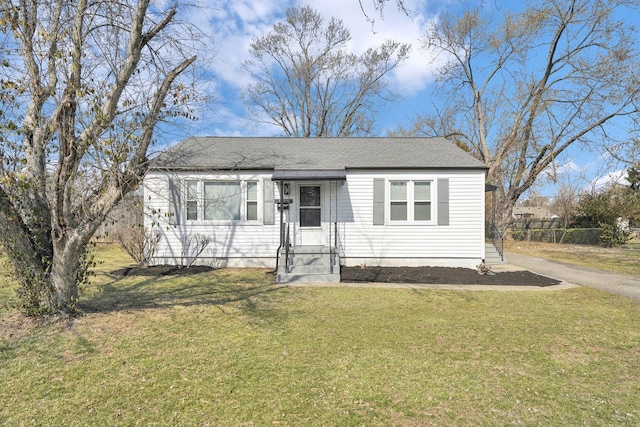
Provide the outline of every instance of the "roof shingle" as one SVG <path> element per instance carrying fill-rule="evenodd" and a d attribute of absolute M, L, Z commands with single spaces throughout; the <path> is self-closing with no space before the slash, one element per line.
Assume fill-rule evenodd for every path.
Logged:
<path fill-rule="evenodd" d="M 167 170 L 263 170 L 285 169 L 304 170 L 341 169 L 421 169 L 427 168 L 487 169 L 482 162 L 444 138 L 287 138 L 265 137 L 190 137 L 174 146 L 154 159 L 152 168 Z"/>

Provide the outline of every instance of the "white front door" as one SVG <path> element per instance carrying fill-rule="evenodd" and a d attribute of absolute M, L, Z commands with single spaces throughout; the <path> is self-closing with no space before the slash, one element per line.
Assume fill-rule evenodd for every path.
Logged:
<path fill-rule="evenodd" d="M 321 184 L 300 184 L 298 188 L 299 199 L 298 210 L 300 237 L 300 244 L 304 246 L 311 245 L 319 245 L 323 246 L 326 244 L 323 223 L 323 202 L 323 189 Z"/>

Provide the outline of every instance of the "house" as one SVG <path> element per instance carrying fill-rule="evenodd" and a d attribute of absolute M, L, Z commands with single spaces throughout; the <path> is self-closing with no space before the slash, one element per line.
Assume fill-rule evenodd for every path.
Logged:
<path fill-rule="evenodd" d="M 163 235 L 152 259 L 153 264 L 183 264 L 197 255 L 193 236 L 205 236 L 209 242 L 195 262 L 215 266 L 267 267 L 277 269 L 279 281 L 339 281 L 340 266 L 444 266 L 474 268 L 485 259 L 484 221 L 486 165 L 444 138 L 305 138 L 191 137 L 179 143 L 156 158 L 144 182 L 145 227 L 161 229 Z"/>
<path fill-rule="evenodd" d="M 512 213 L 512 216 L 516 219 L 551 219 L 558 218 L 558 216 L 552 213 L 549 209 L 545 207 L 529 206 L 514 206 Z"/>

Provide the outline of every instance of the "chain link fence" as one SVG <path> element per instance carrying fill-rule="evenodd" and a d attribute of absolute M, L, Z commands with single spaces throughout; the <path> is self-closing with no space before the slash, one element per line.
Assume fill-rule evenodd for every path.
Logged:
<path fill-rule="evenodd" d="M 600 235 L 600 229 L 596 228 L 567 229 L 561 228 L 544 229 L 540 228 L 533 229 L 512 229 L 508 232 L 510 237 L 517 241 L 537 242 L 565 244 L 601 245 L 602 241 Z"/>
<path fill-rule="evenodd" d="M 514 222 L 508 232 L 508 236 L 517 241 L 537 242 L 563 244 L 603 245 L 602 228 L 565 228 L 561 220 L 557 219 L 521 219 Z M 631 233 L 631 237 L 640 236 L 640 228 L 626 229 Z"/>

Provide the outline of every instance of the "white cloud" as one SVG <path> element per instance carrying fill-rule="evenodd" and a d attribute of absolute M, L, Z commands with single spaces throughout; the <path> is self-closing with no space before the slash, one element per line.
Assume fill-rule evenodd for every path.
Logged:
<path fill-rule="evenodd" d="M 596 177 L 590 184 L 586 190 L 594 190 L 598 191 L 603 189 L 613 184 L 618 184 L 627 185 L 629 184 L 626 179 L 627 171 L 624 169 L 620 169 L 618 170 L 612 171 L 604 175 Z"/>
<path fill-rule="evenodd" d="M 374 22 L 368 22 L 365 17 L 358 1 L 354 0 L 328 0 L 315 6 L 324 17 L 328 19 L 333 16 L 342 20 L 351 33 L 352 38 L 349 47 L 354 53 L 362 53 L 367 49 L 381 44 L 386 40 L 393 40 L 410 44 L 412 48 L 410 56 L 406 62 L 395 70 L 391 76 L 391 82 L 395 91 L 403 95 L 412 94 L 425 88 L 432 80 L 435 65 L 431 62 L 427 53 L 421 49 L 419 40 L 428 21 L 434 19 L 433 15 L 429 16 L 420 11 L 425 7 L 425 1 L 405 1 L 406 8 L 414 12 L 408 17 L 403 11 L 399 11 L 393 2 L 389 2 L 382 17 L 371 7 L 364 11 Z M 370 6 L 369 2 L 363 1 L 364 6 Z"/>
<path fill-rule="evenodd" d="M 225 106 L 215 105 L 216 116 L 209 116 L 209 120 L 220 123 L 219 129 L 227 129 L 229 133 L 249 134 L 243 119 L 245 109 L 240 99 L 240 92 L 250 81 L 250 77 L 242 72 L 242 65 L 249 57 L 249 47 L 253 39 L 270 31 L 275 23 L 283 20 L 287 8 L 300 6 L 307 3 L 300 0 L 228 0 L 212 4 L 202 0 L 197 7 L 183 9 L 183 19 L 195 25 L 207 35 L 201 42 L 210 46 L 209 52 L 214 52 L 216 56 L 201 63 L 208 75 L 216 84 L 218 92 L 215 98 Z M 381 18 L 369 0 L 327 0 L 312 4 L 327 21 L 332 17 L 342 20 L 353 36 L 348 49 L 358 54 L 389 39 L 412 44 L 409 59 L 388 75 L 391 90 L 407 98 L 414 97 L 428 86 L 433 79 L 433 72 L 437 65 L 429 54 L 420 48 L 420 38 L 428 21 L 437 17 L 431 10 L 446 3 L 447 0 L 405 0 L 405 6 L 412 12 L 410 17 L 398 10 L 394 1 L 389 1 Z M 366 8 L 365 12 L 375 22 L 368 22 L 361 8 L 360 3 Z M 417 111 L 406 111 L 405 117 L 412 117 Z M 381 125 L 394 128 L 399 123 Z M 403 110 L 402 104 L 397 104 L 397 110 Z M 219 132 L 207 125 L 208 131 Z M 261 129 L 257 132 L 263 134 L 268 129 Z"/>
<path fill-rule="evenodd" d="M 346 27 L 350 30 L 352 37 L 349 47 L 354 53 L 362 53 L 368 48 L 381 44 L 384 40 L 391 39 L 411 44 L 412 50 L 410 58 L 391 75 L 393 88 L 402 94 L 411 93 L 422 89 L 430 82 L 434 66 L 426 53 L 419 49 L 419 38 L 429 17 L 417 12 L 410 18 L 391 3 L 386 7 L 383 19 L 373 10 L 366 10 L 367 14 L 376 19 L 373 24 L 367 21 L 357 0 L 327 0 L 313 5 L 327 21 L 332 17 L 342 19 Z M 240 88 L 246 85 L 247 79 L 240 71 L 242 63 L 248 58 L 249 46 L 253 38 L 268 32 L 275 23 L 283 19 L 287 7 L 303 5 L 298 0 L 294 3 L 259 1 L 228 1 L 217 7 L 205 7 L 195 10 L 188 19 L 202 28 L 206 26 L 214 36 L 212 48 L 217 51 L 217 57 L 209 65 L 212 72 L 232 87 Z M 419 5 L 415 2 L 406 2 L 410 10 L 417 10 Z"/>
<path fill-rule="evenodd" d="M 208 6 L 190 9 L 190 14 L 185 18 L 195 25 L 211 34 L 210 39 L 204 42 L 210 44 L 210 50 L 216 52 L 215 58 L 204 65 L 216 78 L 233 88 L 241 88 L 246 84 L 247 80 L 240 71 L 241 65 L 248 57 L 249 48 L 252 38 L 268 30 L 276 19 L 274 14 L 276 10 L 276 5 L 265 1 L 227 1 L 214 7 Z"/>
<path fill-rule="evenodd" d="M 578 174 L 586 171 L 590 168 L 590 164 L 588 163 L 584 165 L 579 165 L 574 159 L 570 159 L 562 164 L 556 166 L 555 169 L 556 174 L 559 176 Z"/>

